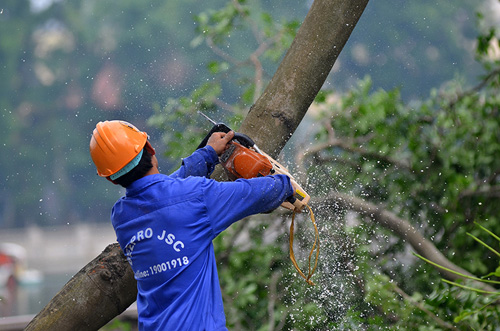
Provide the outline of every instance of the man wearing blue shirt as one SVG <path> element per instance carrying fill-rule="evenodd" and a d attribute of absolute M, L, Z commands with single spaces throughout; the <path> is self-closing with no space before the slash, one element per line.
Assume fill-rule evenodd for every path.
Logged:
<path fill-rule="evenodd" d="M 209 178 L 220 156 L 234 136 L 233 132 L 226 133 L 216 132 L 209 139 L 206 147 L 199 149 L 183 160 L 180 169 L 169 176 L 160 174 L 154 150 L 148 141 L 146 133 L 123 121 L 105 121 L 97 124 L 90 141 L 90 152 L 99 175 L 126 188 L 126 195 L 116 202 L 112 210 L 111 220 L 119 242 L 134 272 L 138 289 L 137 301 L 140 330 L 227 330 L 212 240 L 233 223 L 247 216 L 275 209 L 294 192 L 289 178 L 284 175 L 268 176 L 246 180 L 240 179 L 234 182 L 218 182 Z"/>

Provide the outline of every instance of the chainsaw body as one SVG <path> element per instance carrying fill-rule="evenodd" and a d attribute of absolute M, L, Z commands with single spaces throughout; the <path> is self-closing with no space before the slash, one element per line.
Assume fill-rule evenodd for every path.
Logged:
<path fill-rule="evenodd" d="M 223 166 L 231 180 L 235 180 L 239 178 L 244 178 L 246 179 L 270 175 L 273 167 L 267 157 L 252 150 L 238 143 L 233 141 L 228 149 L 221 155 L 220 160 L 222 166 Z"/>

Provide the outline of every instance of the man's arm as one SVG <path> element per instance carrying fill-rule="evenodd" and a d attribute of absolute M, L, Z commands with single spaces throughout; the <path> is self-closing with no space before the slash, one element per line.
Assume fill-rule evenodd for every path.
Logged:
<path fill-rule="evenodd" d="M 269 211 L 279 207 L 281 203 L 294 194 L 294 190 L 288 176 L 284 175 L 275 175 L 248 179 L 239 179 L 234 182 L 225 182 L 207 181 L 204 187 L 204 193 L 209 217 L 212 223 L 215 237 L 233 223 L 241 219 L 250 215 Z"/>
<path fill-rule="evenodd" d="M 205 147 L 197 150 L 192 154 L 188 157 L 183 159 L 182 162 L 181 167 L 169 176 L 176 178 L 186 178 L 190 176 L 194 176 L 209 177 L 213 171 L 215 167 L 218 162 L 218 156 L 214 150 L 210 145 Z"/>

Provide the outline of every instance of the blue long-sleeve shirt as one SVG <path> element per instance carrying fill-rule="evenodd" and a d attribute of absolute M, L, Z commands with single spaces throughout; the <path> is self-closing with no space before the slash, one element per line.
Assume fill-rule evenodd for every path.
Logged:
<path fill-rule="evenodd" d="M 218 182 L 208 178 L 218 160 L 216 152 L 209 146 L 195 152 L 189 157 L 184 159 L 181 168 L 169 176 L 159 174 L 143 177 L 127 188 L 125 196 L 115 203 L 112 212 L 112 222 L 119 242 L 135 274 L 138 288 L 137 302 L 139 315 L 139 329 L 144 330 L 227 330 L 212 241 L 217 235 L 233 223 L 247 216 L 277 208 L 285 199 L 294 193 L 288 177 L 283 175 L 270 176 L 246 180 L 241 179 L 234 182 Z"/>

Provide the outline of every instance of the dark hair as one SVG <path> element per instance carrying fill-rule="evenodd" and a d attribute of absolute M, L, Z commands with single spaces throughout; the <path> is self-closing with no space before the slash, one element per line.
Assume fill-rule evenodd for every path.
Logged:
<path fill-rule="evenodd" d="M 122 186 L 126 188 L 138 179 L 142 178 L 153 166 L 152 161 L 152 156 L 146 148 L 143 149 L 143 154 L 137 166 L 127 173 L 112 181 L 115 183 Z"/>

